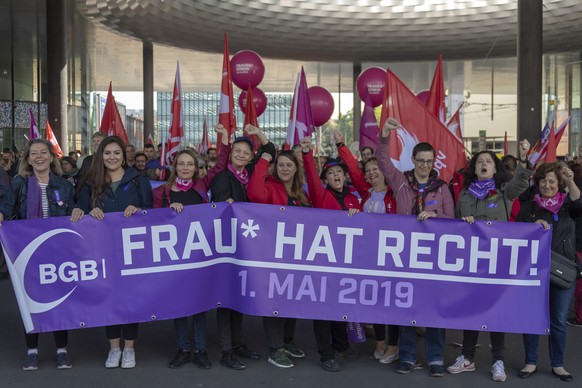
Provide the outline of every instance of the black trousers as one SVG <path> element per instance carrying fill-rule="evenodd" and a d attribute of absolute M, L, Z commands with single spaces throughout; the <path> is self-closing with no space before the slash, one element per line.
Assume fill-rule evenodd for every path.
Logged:
<path fill-rule="evenodd" d="M 63 348 L 67 346 L 68 342 L 68 331 L 64 330 L 65 331 L 58 331 L 52 332 L 55 342 L 56 348 Z M 39 333 L 26 334 L 25 332 L 26 345 L 28 349 L 34 349 L 38 347 Z"/>
<path fill-rule="evenodd" d="M 297 318 L 292 318 L 263 317 L 264 328 L 271 353 L 274 352 L 278 349 L 282 348 L 285 344 L 293 341 Z"/>
<path fill-rule="evenodd" d="M 320 352 L 321 361 L 326 361 L 335 358 L 335 351 L 346 351 L 349 347 L 347 332 L 347 323 L 345 322 L 330 321 L 314 320 L 313 322 L 314 332 L 319 354 Z"/>

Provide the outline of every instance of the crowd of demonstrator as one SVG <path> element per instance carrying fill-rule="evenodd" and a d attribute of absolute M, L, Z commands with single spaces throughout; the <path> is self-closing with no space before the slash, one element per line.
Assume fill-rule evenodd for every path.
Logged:
<path fill-rule="evenodd" d="M 473 154 L 466 171 L 458 174 L 451 186 L 441 180 L 434 168 L 435 151 L 429 143 L 419 143 L 414 148 L 412 157 L 413 169 L 402 173 L 393 165 L 388 152 L 391 132 L 399 128 L 399 122 L 389 118 L 382 129 L 377 150 L 362 148 L 360 162 L 346 147 L 339 132 L 334 133 L 339 158 L 316 162 L 311 149 L 311 140 L 308 136 L 290 151 L 278 151 L 259 128 L 248 126 L 244 130 L 260 142 L 257 152 L 250 138 L 240 137 L 231 142 L 226 131 L 220 124 L 214 129 L 223 138 L 219 155 L 213 147 L 204 156 L 191 149 L 179 150 L 170 169 L 163 166 L 153 145 L 147 144 L 140 153 L 117 137 L 107 137 L 99 131 L 92 136 L 92 155 L 80 160 L 76 151 L 58 160 L 49 141 L 38 139 L 31 140 L 19 159 L 10 149 L 3 150 L 0 173 L 0 221 L 69 215 L 74 222 L 88 215 L 100 221 L 106 212 L 121 212 L 128 218 L 141 209 L 169 207 L 180 213 L 184 207 L 211 202 L 249 202 L 330 209 L 354 215 L 361 211 L 371 213 L 413 215 L 422 223 L 434 217 L 459 218 L 471 224 L 476 220 L 535 222 L 547 229 L 553 225 L 552 250 L 576 262 L 582 252 L 582 226 L 580 190 L 582 166 L 576 162 L 541 164 L 534 172 L 528 160 L 529 144 L 526 140 L 519 142 L 519 157 L 506 156 L 501 162 L 490 150 Z M 582 284 L 566 289 L 550 286 L 550 320 L 549 351 L 553 374 L 563 381 L 573 381 L 572 376 L 563 368 L 567 325 L 582 326 Z M 376 344 L 373 355 L 382 364 L 399 361 L 396 373 L 408 374 L 417 367 L 417 328 L 374 324 Z M 479 332 L 464 330 L 461 355 L 446 369 L 444 365 L 445 328 L 426 328 L 425 353 L 430 375 L 436 377 L 476 370 L 474 358 Z M 212 365 L 206 352 L 206 313 L 199 314 L 174 319 L 177 353 L 168 366 L 176 369 L 191 361 L 206 370 Z M 246 368 L 239 358 L 260 359 L 260 354 L 248 348 L 243 339 L 243 313 L 221 307 L 216 311 L 222 365 L 237 370 Z M 314 320 L 313 327 L 322 369 L 332 372 L 341 370 L 335 355 L 358 357 L 357 353 L 349 344 L 345 322 Z M 292 358 L 303 358 L 305 354 L 294 341 L 296 319 L 263 317 L 264 329 L 270 349 L 268 363 L 283 368 L 294 367 Z M 136 364 L 134 344 L 138 336 L 139 323 L 106 326 L 110 348 L 105 368 L 133 368 Z M 491 332 L 492 380 L 506 381 L 504 361 L 504 333 Z M 524 334 L 525 366 L 518 372 L 519 378 L 529 378 L 537 372 L 539 336 Z M 66 370 L 72 366 L 67 349 L 68 331 L 53 332 L 57 351 L 57 368 Z M 23 364 L 23 370 L 36 370 L 38 366 L 38 334 L 26 334 L 27 354 Z M 567 321 L 568 309 L 576 288 L 576 317 Z M 194 348 L 189 341 L 188 318 L 194 331 Z M 165 177 L 165 182 L 153 190 L 150 181 Z"/>

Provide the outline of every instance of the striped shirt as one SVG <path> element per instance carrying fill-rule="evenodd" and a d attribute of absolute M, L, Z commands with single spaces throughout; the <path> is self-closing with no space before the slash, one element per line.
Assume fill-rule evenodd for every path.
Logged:
<path fill-rule="evenodd" d="M 49 216 L 49 206 L 48 201 L 47 190 L 48 184 L 43 183 L 39 182 L 38 184 L 39 184 L 41 192 L 41 197 L 42 217 L 44 218 L 48 218 Z"/>

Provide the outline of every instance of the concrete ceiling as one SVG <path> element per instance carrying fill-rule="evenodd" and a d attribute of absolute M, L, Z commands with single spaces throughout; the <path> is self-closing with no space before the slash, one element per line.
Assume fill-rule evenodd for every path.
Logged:
<path fill-rule="evenodd" d="M 82 15 L 95 23 L 125 35 L 163 45 L 214 53 L 223 52 L 223 31 L 228 34 L 232 54 L 241 48 L 255 50 L 265 57 L 272 58 L 325 62 L 374 62 L 414 60 L 433 60 L 440 54 L 449 59 L 475 59 L 487 56 L 503 57 L 514 56 L 516 51 L 517 0 L 248 0 L 76 0 L 77 7 Z M 544 47 L 546 51 L 565 51 L 580 47 L 582 40 L 582 0 L 544 0 Z"/>

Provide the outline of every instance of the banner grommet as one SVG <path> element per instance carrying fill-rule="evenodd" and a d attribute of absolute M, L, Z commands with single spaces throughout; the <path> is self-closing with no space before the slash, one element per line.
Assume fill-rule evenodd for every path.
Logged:
<path fill-rule="evenodd" d="M 482 327 L 482 330 L 487 330 L 487 326 L 486 325 L 482 325 L 481 329 Z"/>
<path fill-rule="evenodd" d="M 141 211 L 142 215 L 147 215 L 148 211 L 147 213 L 147 209 L 146 211 L 145 209 Z"/>
<path fill-rule="evenodd" d="M 157 319 L 156 315 L 151 315 L 151 317 L 150 317 L 152 321 Z"/>
<path fill-rule="evenodd" d="M 213 209 L 217 207 L 216 204 L 212 204 L 212 206 L 211 206 Z"/>
<path fill-rule="evenodd" d="M 411 325 L 416 325 L 417 323 L 417 321 L 416 320 L 412 320 L 411 323 Z"/>
<path fill-rule="evenodd" d="M 79 325 L 81 327 L 85 327 L 85 322 L 80 322 Z"/>
<path fill-rule="evenodd" d="M 492 226 L 493 222 L 491 221 L 487 221 L 486 224 L 488 226 Z"/>
<path fill-rule="evenodd" d="M 348 316 L 347 315 L 343 315 L 342 318 L 342 320 L 346 321 L 348 318 Z"/>
<path fill-rule="evenodd" d="M 278 316 L 279 314 L 279 312 L 275 310 L 274 312 L 273 310 L 273 315 Z"/>
<path fill-rule="evenodd" d="M 221 302 L 217 302 L 217 306 L 219 307 L 223 305 L 222 304 Z"/>

